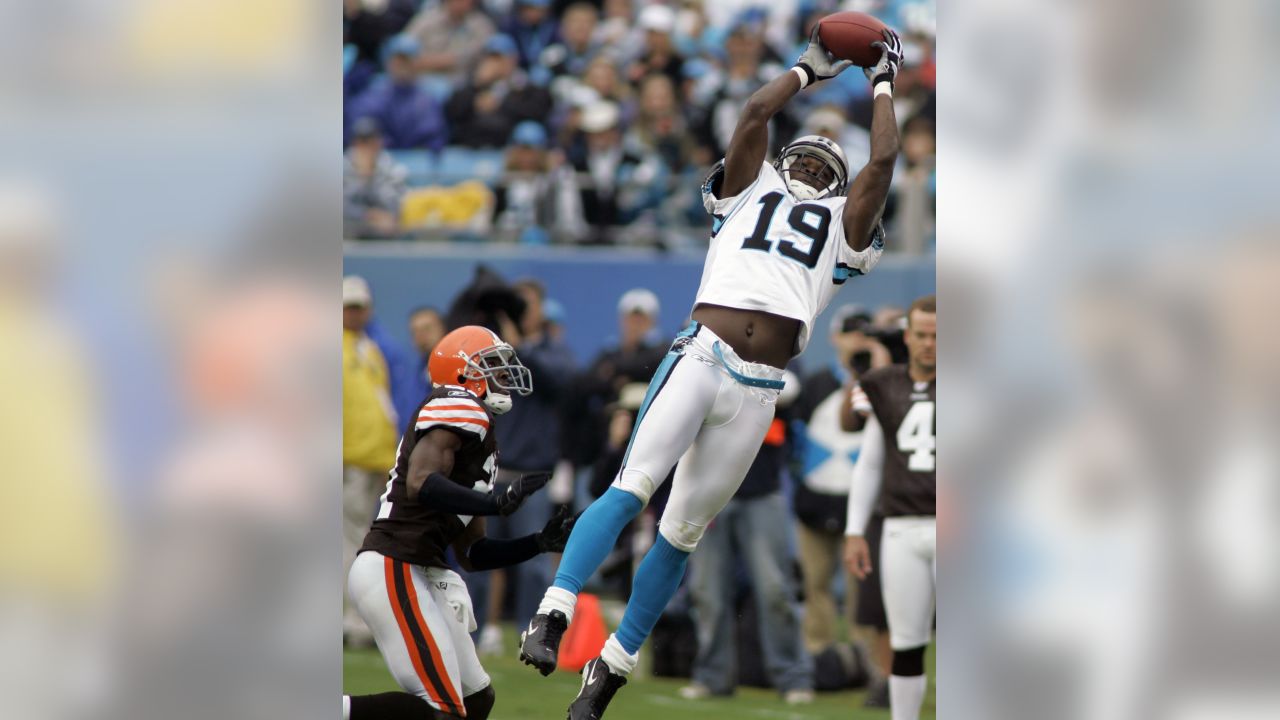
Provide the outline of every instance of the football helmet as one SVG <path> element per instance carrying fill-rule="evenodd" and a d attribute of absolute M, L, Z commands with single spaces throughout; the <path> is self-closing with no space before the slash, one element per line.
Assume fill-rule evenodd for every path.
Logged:
<path fill-rule="evenodd" d="M 502 414 L 511 409 L 511 392 L 526 396 L 532 392 L 532 380 L 530 370 L 521 364 L 513 347 L 503 341 L 493 332 L 481 326 L 464 326 L 445 335 L 432 351 L 428 364 L 428 373 L 433 384 L 462 386 L 480 398 L 487 408 L 496 414 Z"/>
<path fill-rule="evenodd" d="M 848 163 L 840 146 L 828 138 L 818 135 L 805 135 L 784 147 L 773 164 L 782 177 L 793 197 L 799 201 L 818 200 L 843 194 L 848 180 Z M 813 169 L 800 161 L 807 157 L 817 158 L 822 165 Z M 806 177 L 813 181 L 806 181 Z"/>

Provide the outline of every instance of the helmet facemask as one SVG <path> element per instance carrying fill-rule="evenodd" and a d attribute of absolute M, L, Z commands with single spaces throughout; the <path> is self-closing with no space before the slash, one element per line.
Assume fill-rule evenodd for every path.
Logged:
<path fill-rule="evenodd" d="M 817 136 L 807 136 L 797 140 L 784 148 L 774 165 L 783 178 L 792 196 L 799 201 L 819 200 L 838 195 L 844 192 L 848 174 L 847 163 L 839 146 L 828 139 Z M 820 166 L 811 161 L 816 159 Z"/>
<path fill-rule="evenodd" d="M 488 408 L 496 414 L 503 414 L 511 408 L 511 392 L 527 397 L 532 391 L 532 380 L 530 370 L 521 364 L 513 348 L 509 344 L 501 343 L 477 352 L 466 359 L 465 379 L 469 381 L 485 381 L 487 390 L 482 400 Z"/>

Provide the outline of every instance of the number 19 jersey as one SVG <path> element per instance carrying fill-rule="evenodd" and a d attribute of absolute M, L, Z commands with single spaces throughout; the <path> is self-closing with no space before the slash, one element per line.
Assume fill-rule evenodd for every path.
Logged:
<path fill-rule="evenodd" d="M 883 252 L 883 239 L 878 235 L 864 251 L 854 251 L 846 242 L 842 215 L 847 198 L 837 197 L 800 202 L 791 195 L 780 173 L 771 165 L 763 163 L 755 181 L 736 196 L 720 198 L 715 194 L 723 174 L 723 163 L 716 167 L 702 187 L 704 204 L 715 219 L 710 246 L 695 302 L 766 312 L 795 319 L 802 323 L 794 354 L 802 352 L 810 339 L 812 323 L 848 279 L 870 272 Z"/>

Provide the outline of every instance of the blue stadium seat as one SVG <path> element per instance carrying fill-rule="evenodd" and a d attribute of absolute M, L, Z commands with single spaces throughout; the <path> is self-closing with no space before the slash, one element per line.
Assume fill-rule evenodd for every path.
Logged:
<path fill-rule="evenodd" d="M 446 147 L 441 153 L 437 170 L 439 181 L 447 183 L 455 183 L 470 179 L 478 180 L 487 184 L 493 184 L 501 174 L 503 169 L 504 155 L 501 150 L 478 150 L 460 147 Z"/>
<path fill-rule="evenodd" d="M 431 152 L 424 150 L 393 150 L 388 151 L 395 161 L 404 166 L 408 173 L 407 182 L 408 186 L 421 186 L 433 184 L 438 170 L 438 166 Z"/>

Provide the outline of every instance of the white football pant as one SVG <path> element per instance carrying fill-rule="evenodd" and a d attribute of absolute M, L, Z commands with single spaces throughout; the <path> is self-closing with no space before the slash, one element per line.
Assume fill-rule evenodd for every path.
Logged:
<path fill-rule="evenodd" d="M 884 520 L 879 563 L 880 579 L 892 649 L 904 650 L 927 645 L 931 639 L 935 602 L 936 566 L 936 519 L 932 517 L 891 517 Z"/>
<path fill-rule="evenodd" d="M 733 376 L 779 385 L 785 371 L 767 365 L 744 362 L 709 329 L 695 322 L 680 335 L 652 380 L 615 485 L 646 502 L 678 461 L 670 497 L 659 525 L 659 531 L 675 548 L 692 553 L 709 523 L 735 494 L 760 448 L 773 418 L 779 388 L 749 386 Z"/>
<path fill-rule="evenodd" d="M 491 680 L 481 665 L 469 633 L 477 627 L 465 583 L 453 570 L 407 564 L 371 551 L 360 553 L 353 564 L 348 579 L 349 597 L 369 627 L 390 672 L 403 690 L 423 698 L 439 710 L 461 716 L 465 715 L 464 698 L 489 686 Z"/>

